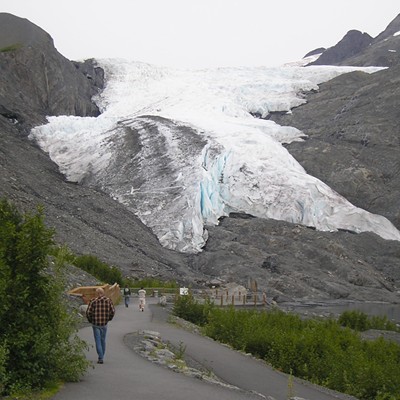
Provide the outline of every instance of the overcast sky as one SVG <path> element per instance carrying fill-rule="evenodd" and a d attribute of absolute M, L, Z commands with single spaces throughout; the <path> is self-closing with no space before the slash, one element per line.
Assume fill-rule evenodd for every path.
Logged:
<path fill-rule="evenodd" d="M 400 0 L 161 0 L 69 0 L 65 1 L 49 0 L 0 0 L 0 12 L 7 12 L 27 19 L 39 26 L 51 35 L 59 52 L 71 60 L 80 60 L 93 57 L 102 58 L 125 58 L 162 65 L 184 67 L 247 66 L 273 66 L 300 59 L 314 48 L 334 46 L 351 29 L 356 29 L 376 37 L 400 12 Z"/>

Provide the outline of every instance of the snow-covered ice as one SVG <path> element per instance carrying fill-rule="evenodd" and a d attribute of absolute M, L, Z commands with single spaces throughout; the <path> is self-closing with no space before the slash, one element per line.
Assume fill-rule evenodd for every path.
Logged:
<path fill-rule="evenodd" d="M 59 166 L 69 180 L 100 187 L 135 212 L 145 224 L 152 228 L 164 246 L 181 251 L 194 252 L 200 251 L 207 238 L 206 224 L 217 224 L 220 217 L 234 211 L 248 213 L 261 218 L 272 218 L 312 226 L 319 230 L 332 231 L 344 229 L 356 232 L 371 231 L 386 239 L 400 240 L 400 232 L 384 217 L 372 214 L 354 206 L 315 177 L 309 175 L 281 144 L 304 140 L 304 134 L 296 128 L 278 125 L 271 121 L 254 116 L 265 117 L 271 112 L 289 112 L 306 101 L 302 93 L 317 89 L 319 84 L 343 73 L 361 69 L 372 74 L 381 68 L 370 68 L 317 66 L 309 67 L 286 66 L 278 68 L 224 68 L 197 70 L 181 70 L 164 68 L 137 62 L 111 59 L 97 61 L 105 71 L 107 81 L 105 90 L 94 99 L 103 113 L 98 118 L 60 117 L 48 117 L 48 124 L 34 128 L 30 134 Z"/>

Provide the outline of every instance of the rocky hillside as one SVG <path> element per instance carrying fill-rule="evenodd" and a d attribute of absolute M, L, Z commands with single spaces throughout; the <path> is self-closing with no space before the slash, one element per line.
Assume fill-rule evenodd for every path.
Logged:
<path fill-rule="evenodd" d="M 38 204 L 44 204 L 48 224 L 56 229 L 56 239 L 79 254 L 94 254 L 107 263 L 118 266 L 125 275 L 139 277 L 152 276 L 197 285 L 205 284 L 214 278 L 246 285 L 249 280 L 256 280 L 259 288 L 278 299 L 355 299 L 400 302 L 400 243 L 381 239 L 373 234 L 356 235 L 347 232 L 325 233 L 284 222 L 261 220 L 245 215 L 233 215 L 222 220 L 219 226 L 209 228 L 209 239 L 203 252 L 189 256 L 163 249 L 150 230 L 141 223 L 132 212 L 103 193 L 66 181 L 50 158 L 25 137 L 30 128 L 45 121 L 46 115 L 61 115 L 96 116 L 99 112 L 90 99 L 103 86 L 102 71 L 91 61 L 81 64 L 69 61 L 57 52 L 49 35 L 29 21 L 0 12 L 0 196 L 11 200 L 24 211 L 32 210 Z M 293 111 L 293 115 L 269 116 L 281 124 L 296 126 L 310 137 L 307 141 L 289 145 L 288 149 L 310 173 L 323 180 L 358 206 L 384 215 L 400 228 L 399 203 L 399 116 L 398 67 L 394 65 L 387 70 L 371 75 L 359 73 L 346 74 L 322 85 L 318 92 L 307 94 L 307 104 Z M 373 45 L 360 48 L 357 56 L 365 55 Z"/>
<path fill-rule="evenodd" d="M 308 65 L 336 65 L 359 66 L 380 66 L 387 67 L 399 65 L 400 61 L 400 35 L 397 33 L 400 32 L 400 13 L 387 27 L 384 31 L 379 34 L 376 38 L 372 38 L 368 33 L 363 33 L 357 30 L 351 30 L 334 46 L 327 49 L 323 49 L 321 56 L 315 61 Z M 310 53 L 315 54 L 315 52 Z"/>
<path fill-rule="evenodd" d="M 28 133 L 31 127 L 45 122 L 45 115 L 60 115 L 97 116 L 99 111 L 96 105 L 91 102 L 91 98 L 102 86 L 101 71 L 93 67 L 90 62 L 82 66 L 86 74 L 78 71 L 76 66 L 56 51 L 52 38 L 44 31 L 28 21 L 6 13 L 0 13 L 0 47 L 1 63 L 0 86 L 0 114 L 12 124 L 16 124 L 20 133 Z"/>
<path fill-rule="evenodd" d="M 345 60 L 363 51 L 370 45 L 372 41 L 372 37 L 366 33 L 362 33 L 356 30 L 350 30 L 344 37 L 337 45 L 328 49 L 324 50 L 319 58 L 309 65 L 338 65 Z"/>

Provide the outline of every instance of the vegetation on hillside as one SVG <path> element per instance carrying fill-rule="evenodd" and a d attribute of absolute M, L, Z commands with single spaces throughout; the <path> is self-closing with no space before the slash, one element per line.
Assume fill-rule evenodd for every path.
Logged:
<path fill-rule="evenodd" d="M 123 279 L 122 274 L 120 270 L 114 266 L 110 266 L 107 264 L 99 260 L 96 256 L 92 255 L 82 255 L 80 256 L 76 256 L 72 262 L 72 264 L 81 269 L 87 272 L 97 278 L 101 281 L 109 284 L 118 283 L 120 286 L 123 285 Z"/>
<path fill-rule="evenodd" d="M 64 287 L 62 275 L 63 261 L 61 257 L 56 258 L 54 267 L 55 275 L 50 275 L 45 272 L 49 265 L 48 256 L 53 245 L 54 232 L 46 227 L 44 223 L 43 210 L 39 208 L 35 214 L 21 215 L 15 207 L 6 200 L 0 200 L 0 295 L 2 300 L 0 304 L 0 395 L 12 395 L 16 396 L 49 387 L 60 381 L 77 381 L 88 367 L 84 352 L 86 344 L 76 336 L 77 320 L 76 315 L 69 313 L 62 298 Z"/>
<path fill-rule="evenodd" d="M 174 304 L 174 314 L 203 327 L 204 333 L 216 340 L 228 344 L 234 348 L 255 355 L 283 372 L 308 380 L 312 382 L 364 400 L 400 400 L 400 347 L 397 343 L 380 338 L 372 341 L 363 340 L 356 329 L 389 327 L 399 330 L 383 318 L 370 318 L 359 312 L 346 312 L 338 320 L 330 319 L 302 319 L 299 315 L 287 314 L 278 310 L 260 311 L 236 310 L 232 307 L 228 309 L 221 309 L 208 302 L 202 305 L 191 296 L 180 296 Z M 361 325 L 359 320 L 367 321 Z"/>
<path fill-rule="evenodd" d="M 96 256 L 88 254 L 80 255 L 76 255 L 64 246 L 59 247 L 52 248 L 52 255 L 59 257 L 62 252 L 65 261 L 74 266 L 87 272 L 100 281 L 100 282 L 112 284 L 117 283 L 122 287 L 138 288 L 142 287 L 151 288 L 177 288 L 178 286 L 176 282 L 170 281 L 163 281 L 155 278 L 133 279 L 124 277 L 121 272 L 117 267 L 108 265 L 108 264 L 98 259 Z"/>
<path fill-rule="evenodd" d="M 17 50 L 23 46 L 21 43 L 16 43 L 2 48 L 0 48 L 0 52 L 9 52 Z"/>

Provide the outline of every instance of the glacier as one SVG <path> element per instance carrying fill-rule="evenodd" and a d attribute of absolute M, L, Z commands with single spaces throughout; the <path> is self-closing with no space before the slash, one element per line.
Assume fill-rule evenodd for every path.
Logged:
<path fill-rule="evenodd" d="M 33 128 L 30 135 L 59 167 L 68 180 L 99 188 L 134 212 L 157 236 L 163 246 L 183 252 L 200 252 L 207 240 L 207 225 L 217 225 L 220 217 L 235 212 L 247 213 L 260 218 L 269 218 L 301 224 L 325 231 L 347 230 L 359 233 L 369 231 L 389 240 L 400 240 L 400 232 L 385 218 L 356 207 L 321 181 L 307 173 L 282 145 L 305 139 L 304 133 L 293 127 L 279 125 L 265 118 L 272 112 L 288 112 L 306 102 L 304 92 L 318 89 L 318 85 L 341 74 L 357 70 L 373 73 L 381 69 L 377 67 L 338 67 L 324 66 L 302 67 L 298 66 L 225 68 L 194 70 L 166 68 L 139 62 L 111 59 L 96 60 L 105 71 L 106 87 L 94 100 L 102 112 L 100 116 L 87 118 L 68 116 L 48 117 L 48 124 Z"/>

